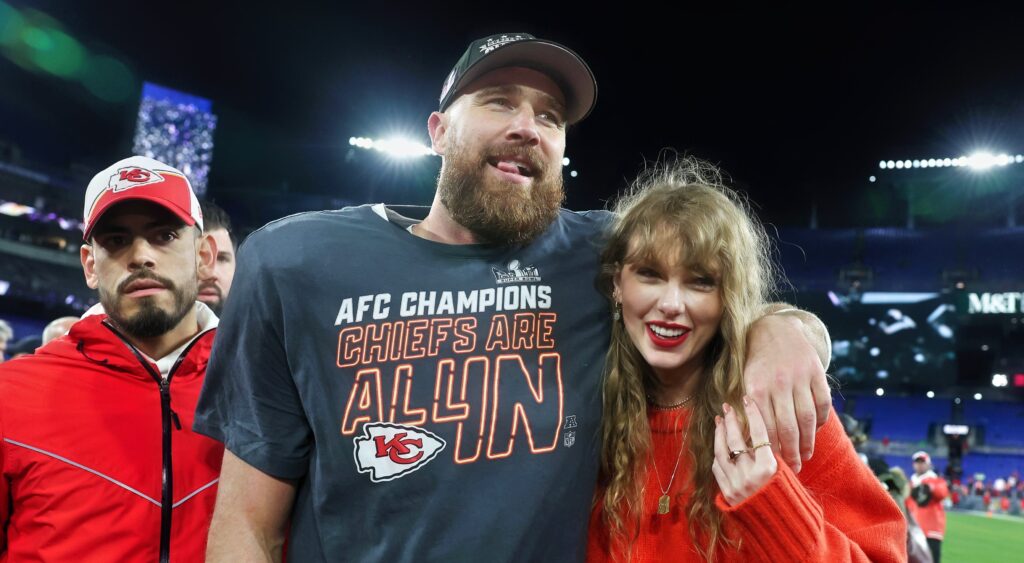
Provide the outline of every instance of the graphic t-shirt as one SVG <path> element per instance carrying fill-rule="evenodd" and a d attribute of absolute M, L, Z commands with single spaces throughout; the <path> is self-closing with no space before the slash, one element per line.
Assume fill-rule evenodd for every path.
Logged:
<path fill-rule="evenodd" d="M 306 213 L 276 221 L 253 233 L 241 248 L 232 292 L 219 331 L 195 419 L 195 430 L 220 440 L 237 456 L 267 474 L 300 482 L 290 526 L 289 558 L 298 561 L 582 561 L 599 451 L 600 381 L 610 324 L 607 303 L 595 287 L 602 233 L 609 213 L 561 211 L 549 229 L 528 246 L 446 245 L 409 235 L 407 216 L 424 215 L 426 208 L 361 207 Z"/>

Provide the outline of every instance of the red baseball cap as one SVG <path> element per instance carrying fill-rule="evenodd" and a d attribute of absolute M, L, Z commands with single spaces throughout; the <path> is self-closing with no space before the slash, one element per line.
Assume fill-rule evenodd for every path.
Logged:
<path fill-rule="evenodd" d="M 83 219 L 83 239 L 89 240 L 93 227 L 106 211 L 118 203 L 130 200 L 142 200 L 161 205 L 190 226 L 196 225 L 203 230 L 203 220 L 200 205 L 188 179 L 180 170 L 148 157 L 133 156 L 117 162 L 94 176 L 87 187 Z"/>

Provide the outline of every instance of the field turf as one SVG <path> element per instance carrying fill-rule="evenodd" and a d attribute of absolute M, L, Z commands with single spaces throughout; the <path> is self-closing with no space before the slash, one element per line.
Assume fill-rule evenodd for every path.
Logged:
<path fill-rule="evenodd" d="M 973 563 L 1019 561 L 1024 561 L 1024 518 L 1005 516 L 988 517 L 981 513 L 972 513 L 948 511 L 946 532 L 942 547 L 942 563 Z"/>

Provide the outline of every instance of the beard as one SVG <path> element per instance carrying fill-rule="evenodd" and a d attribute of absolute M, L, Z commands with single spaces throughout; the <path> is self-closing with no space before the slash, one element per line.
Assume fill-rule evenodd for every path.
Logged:
<path fill-rule="evenodd" d="M 512 245 L 528 243 L 545 231 L 555 219 L 564 200 L 564 193 L 561 169 L 551 170 L 538 155 L 536 149 L 518 144 L 510 144 L 482 149 L 479 153 L 471 152 L 463 143 L 455 142 L 448 149 L 438 179 L 439 199 L 456 222 L 473 233 L 479 242 L 497 244 Z M 532 171 L 532 186 L 525 187 L 493 177 L 488 171 L 489 161 L 500 157 L 516 157 L 526 159 Z"/>
<path fill-rule="evenodd" d="M 214 283 L 204 283 L 199 284 L 197 294 L 207 290 L 214 290 L 216 293 L 216 299 L 212 301 L 208 301 L 200 297 L 199 300 L 205 304 L 220 318 L 224 307 L 225 301 L 223 294 L 219 287 Z"/>
<path fill-rule="evenodd" d="M 169 279 L 159 276 L 148 270 L 141 270 L 122 281 L 113 293 L 107 291 L 101 286 L 99 290 L 100 301 L 109 319 L 128 335 L 138 338 L 152 338 L 165 334 L 177 326 L 193 306 L 198 292 L 196 282 L 180 288 Z M 128 298 L 123 296 L 124 288 L 130 283 L 141 279 L 150 279 L 159 282 L 173 295 L 173 304 L 170 312 L 158 306 L 155 295 L 136 299 L 138 309 L 133 316 L 128 316 L 122 300 Z"/>

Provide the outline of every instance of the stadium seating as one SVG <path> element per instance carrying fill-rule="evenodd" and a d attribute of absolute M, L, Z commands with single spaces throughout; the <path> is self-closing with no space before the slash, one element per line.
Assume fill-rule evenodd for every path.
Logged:
<path fill-rule="evenodd" d="M 860 396 L 846 398 L 855 403 L 852 415 L 861 421 L 870 421 L 870 439 L 880 440 L 887 436 L 892 441 L 917 442 L 928 440 L 929 424 L 949 422 L 951 414 L 949 399 L 929 399 L 922 397 L 889 397 Z"/>
<path fill-rule="evenodd" d="M 985 445 L 992 446 L 1004 446 L 1024 448 L 1024 404 L 992 401 L 967 401 L 964 406 L 965 423 L 985 426 Z"/>

